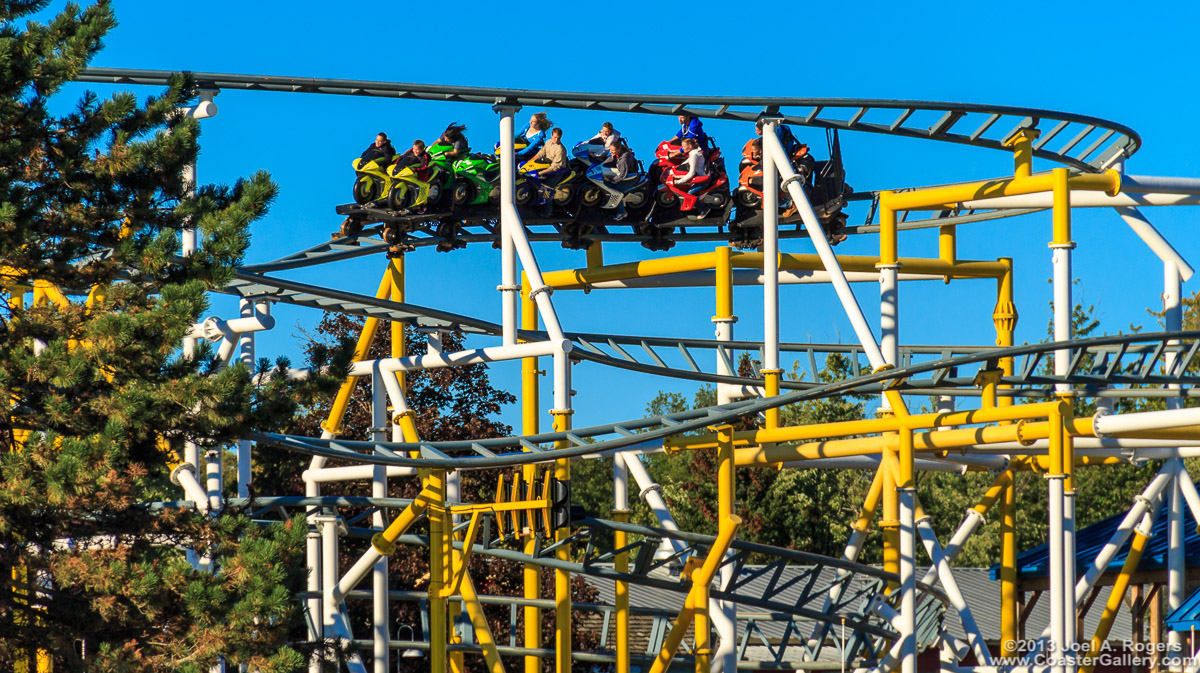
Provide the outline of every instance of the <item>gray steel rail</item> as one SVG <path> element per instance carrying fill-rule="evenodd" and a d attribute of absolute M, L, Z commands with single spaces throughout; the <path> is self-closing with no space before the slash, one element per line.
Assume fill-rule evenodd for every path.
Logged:
<path fill-rule="evenodd" d="M 272 433 L 255 433 L 245 437 L 263 445 L 360 463 L 409 466 L 439 469 L 477 469 L 525 465 L 631 449 L 657 447 L 667 437 L 756 416 L 765 410 L 803 401 L 875 390 L 880 385 L 899 386 L 919 375 L 931 374 L 931 379 L 944 378 L 957 369 L 995 361 L 1006 356 L 1034 361 L 1063 347 L 1075 352 L 1066 377 L 1044 377 L 1053 382 L 1081 380 L 1085 386 L 1098 384 L 1101 372 L 1129 378 L 1128 383 L 1140 386 L 1144 380 L 1164 385 L 1179 382 L 1185 385 L 1200 384 L 1200 375 L 1186 373 L 1200 350 L 1200 330 L 1190 331 L 1108 336 L 1019 346 L 976 353 L 877 372 L 767 398 L 754 399 L 671 414 L 570 430 L 533 435 L 463 441 L 400 443 L 317 439 Z M 1173 369 L 1160 375 L 1150 373 L 1169 351 L 1168 341 L 1183 340 L 1186 355 L 1177 359 Z M 1106 346 L 1117 348 L 1101 362 L 1087 362 Z M 1124 362 L 1125 353 L 1138 344 L 1143 346 L 1133 362 Z M 546 449 L 541 445 L 565 441 L 565 448 Z M 420 458 L 409 457 L 409 452 L 419 452 Z"/>
<path fill-rule="evenodd" d="M 592 93 L 279 76 L 191 72 L 192 79 L 203 88 L 356 96 L 573 109 L 667 115 L 689 114 L 696 117 L 752 122 L 764 115 L 780 116 L 788 124 L 890 135 L 968 145 L 1008 152 L 1003 143 L 1020 129 L 1048 125 L 1034 145 L 1034 155 L 1085 171 L 1099 171 L 1120 157 L 1131 157 L 1142 144 L 1137 132 L 1124 125 L 1094 117 L 1035 108 L 926 101 L 832 98 L 743 97 Z M 85 69 L 77 78 L 79 82 L 165 86 L 173 73 L 169 71 L 93 67 Z M 1052 149 L 1048 146 L 1055 140 L 1063 141 Z"/>

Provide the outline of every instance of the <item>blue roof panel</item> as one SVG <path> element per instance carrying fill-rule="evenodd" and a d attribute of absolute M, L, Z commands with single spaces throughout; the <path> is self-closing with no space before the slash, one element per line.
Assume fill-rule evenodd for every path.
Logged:
<path fill-rule="evenodd" d="M 1111 538 L 1126 513 L 1122 513 L 1103 520 L 1076 532 L 1076 548 L 1075 563 L 1077 576 L 1086 573 L 1103 547 Z M 1149 540 L 1137 570 L 1166 569 L 1168 541 L 1167 535 L 1168 519 L 1166 498 L 1155 516 L 1152 536 Z M 1048 542 L 1019 553 L 1017 560 L 1018 577 L 1023 578 L 1047 577 Z M 1196 523 L 1190 510 L 1184 506 L 1184 538 L 1186 566 L 1200 566 L 1200 536 L 1196 531 Z M 1131 535 L 1109 564 L 1105 572 L 1119 572 L 1127 557 L 1133 536 Z M 999 564 L 990 567 L 990 578 L 999 579 Z"/>

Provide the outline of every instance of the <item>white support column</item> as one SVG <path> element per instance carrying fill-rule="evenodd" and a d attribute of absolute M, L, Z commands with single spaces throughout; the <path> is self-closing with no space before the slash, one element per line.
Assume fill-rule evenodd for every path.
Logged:
<path fill-rule="evenodd" d="M 372 568 L 372 611 L 373 673 L 388 673 L 390 659 L 389 636 L 389 601 L 388 556 L 382 556 Z M 388 441 L 387 428 L 391 425 L 387 408 L 388 396 L 382 377 L 395 375 L 390 372 L 374 371 L 372 377 L 372 440 L 378 442 Z M 387 498 L 387 468 L 383 465 L 373 465 L 372 498 Z M 386 526 L 383 511 L 381 507 L 372 514 L 372 527 L 381 533 Z"/>
<path fill-rule="evenodd" d="M 1186 597 L 1186 562 L 1184 544 L 1184 510 L 1185 504 L 1181 481 L 1189 478 L 1181 458 L 1172 458 L 1173 472 L 1169 493 L 1168 552 L 1167 614 L 1178 609 Z M 1182 274 L 1178 265 L 1169 261 L 1164 263 L 1164 288 L 1162 296 L 1164 315 L 1164 326 L 1167 331 L 1178 331 L 1182 329 Z M 1168 643 L 1172 649 L 1170 656 L 1174 658 L 1183 656 L 1180 649 L 1183 644 L 1182 634 L 1175 631 L 1168 631 Z M 1178 357 L 1176 353 L 1168 352 L 1164 358 L 1164 369 L 1169 372 L 1173 370 Z M 1179 409 L 1181 405 L 1180 398 L 1167 398 L 1168 410 Z M 1178 346 L 1179 340 L 1169 340 L 1167 345 Z M 1179 388 L 1176 384 L 1170 388 Z M 1179 667 L 1172 667 L 1173 672 Z"/>
<path fill-rule="evenodd" d="M 806 230 L 826 270 L 858 340 L 873 368 L 878 368 L 886 363 L 880 349 L 831 247 L 825 237 L 823 229 L 804 192 L 798 177 L 789 162 L 785 151 L 777 136 L 764 134 L 764 162 L 773 161 L 780 176 L 800 214 Z"/>
<path fill-rule="evenodd" d="M 513 144 L 514 136 L 514 116 L 521 106 L 499 102 L 493 108 L 500 116 L 499 128 L 500 140 L 500 206 L 501 248 L 501 284 L 499 288 L 502 298 L 503 345 L 512 345 L 517 342 L 518 316 L 518 295 L 520 288 L 517 273 L 517 255 L 512 233 L 514 227 L 521 226 L 516 216 L 515 203 L 515 160 Z"/>
<path fill-rule="evenodd" d="M 1060 622 L 1057 634 L 1052 631 L 1055 653 L 1063 653 L 1075 640 L 1075 607 L 1074 595 L 1075 575 L 1074 494 L 1066 492 L 1064 476 L 1049 475 L 1050 543 L 1050 566 L 1057 569 L 1057 583 L 1052 576 L 1050 584 L 1052 618 Z M 1072 337 L 1073 298 L 1072 293 L 1072 251 L 1075 246 L 1073 241 L 1063 239 L 1070 235 L 1070 192 L 1063 180 L 1062 187 L 1056 182 L 1054 197 L 1054 236 L 1049 246 L 1052 250 L 1053 286 L 1054 337 L 1057 342 L 1069 341 Z M 1064 377 L 1069 371 L 1072 354 L 1071 348 L 1055 350 L 1055 375 Z M 1070 384 L 1058 384 L 1055 391 L 1062 395 L 1070 395 Z M 1065 437 L 1064 442 L 1072 441 L 1070 437 Z"/>
<path fill-rule="evenodd" d="M 239 498 L 248 498 L 250 494 L 250 488 L 252 480 L 252 448 L 250 440 L 239 440 L 237 451 L 237 494 Z M 256 355 L 255 350 L 255 332 L 251 331 L 240 334 L 239 339 L 239 360 L 246 365 L 252 377 L 254 375 Z M 239 301 L 240 316 L 245 319 L 254 317 L 256 308 L 252 302 L 244 298 Z"/>
<path fill-rule="evenodd" d="M 763 251 L 764 259 L 763 282 L 764 320 L 764 344 L 762 368 L 766 370 L 779 370 L 779 313 L 778 218 L 779 212 L 778 171 L 773 161 L 763 159 Z M 764 137 L 768 135 L 775 136 L 778 122 L 774 119 L 766 119 L 763 125 Z"/>
<path fill-rule="evenodd" d="M 904 644 L 901 650 L 901 673 L 917 673 L 916 612 L 915 551 L 915 487 L 897 488 L 899 492 L 899 560 L 901 640 Z"/>

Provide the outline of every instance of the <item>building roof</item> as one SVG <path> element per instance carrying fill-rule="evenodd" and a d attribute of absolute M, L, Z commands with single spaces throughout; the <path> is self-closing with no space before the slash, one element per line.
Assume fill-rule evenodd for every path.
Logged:
<path fill-rule="evenodd" d="M 1110 539 L 1124 517 L 1123 512 L 1076 531 L 1076 546 L 1075 563 L 1077 574 L 1082 575 L 1089 569 L 1102 548 Z M 1165 497 L 1154 519 L 1153 533 L 1145 549 L 1137 570 L 1165 570 L 1167 566 L 1168 535 L 1167 501 Z M 1018 577 L 1023 578 L 1047 577 L 1048 542 L 1020 553 L 1017 558 Z M 1196 531 L 1196 523 L 1189 509 L 1184 507 L 1184 537 L 1186 566 L 1200 566 L 1200 536 Z M 1104 572 L 1119 572 L 1128 554 L 1132 540 L 1132 534 L 1109 564 Z M 999 564 L 990 567 L 991 579 L 998 579 Z"/>

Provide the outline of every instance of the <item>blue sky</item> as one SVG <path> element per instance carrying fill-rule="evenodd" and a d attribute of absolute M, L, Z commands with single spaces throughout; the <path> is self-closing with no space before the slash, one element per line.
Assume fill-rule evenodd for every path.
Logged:
<path fill-rule="evenodd" d="M 1127 166 L 1135 174 L 1200 176 L 1200 130 L 1195 113 L 1194 44 L 1200 10 L 1191 3 L 1098 3 L 1027 6 L 996 3 L 690 3 L 620 2 L 575 4 L 421 3 L 337 6 L 313 2 L 169 3 L 116 0 L 119 24 L 92 65 L 101 66 L 587 91 L 772 96 L 895 98 L 1021 105 L 1074 112 L 1119 121 L 1140 132 L 1144 145 Z M 417 137 L 432 140 L 451 119 L 467 123 L 473 148 L 488 148 L 497 140 L 496 118 L 488 106 L 292 94 L 225 91 L 218 96 L 219 116 L 202 122 L 200 180 L 225 183 L 263 168 L 282 188 L 269 216 L 254 224 L 248 263 L 264 261 L 325 241 L 341 220 L 332 208 L 348 201 L 352 161 L 381 129 L 402 143 Z M 1145 310 L 1160 305 L 1162 267 L 1112 211 L 1075 211 L 1077 292 L 1112 332 L 1154 322 Z M 990 177 L 1012 172 L 1009 154 L 864 134 L 844 134 L 842 140 L 849 181 L 858 189 L 893 188 Z M 557 293 L 554 298 L 568 330 L 709 338 L 712 290 Z M 960 258 L 1015 257 L 1020 341 L 1043 340 L 1050 312 L 1049 214 L 960 227 Z M 991 344 L 992 282 L 912 283 L 902 287 L 902 343 Z M 408 257 L 410 301 L 499 321 L 498 256 L 489 246 L 448 254 L 422 250 Z M 657 389 L 693 390 L 694 386 L 583 365 L 575 367 L 577 426 L 637 417 Z M 822 342 L 852 339 L 852 333 L 828 286 L 785 287 L 781 300 L 785 340 Z M 613 121 L 643 158 L 675 129 L 672 119 L 550 110 L 569 144 L 592 134 L 604 120 Z M 373 292 L 386 262 L 372 257 L 326 268 L 288 272 L 287 277 L 365 293 Z M 1194 265 L 1200 266 L 1200 238 L 1194 235 L 1195 209 L 1151 209 L 1150 218 Z M 317 314 L 279 307 L 276 332 L 260 339 L 259 354 L 296 353 L 300 328 L 314 326 Z M 740 287 L 735 296 L 739 338 L 761 337 L 761 289 Z M 583 266 L 584 254 L 545 244 L 535 248 L 544 269 Z M 711 122 L 705 126 L 731 154 L 754 132 L 747 125 Z M 901 236 L 901 255 L 936 255 L 936 234 L 931 230 Z M 877 254 L 877 237 L 860 235 L 836 248 L 839 253 Z M 877 326 L 877 287 L 872 283 L 855 285 L 869 320 Z M 605 250 L 609 262 L 655 256 L 639 247 L 617 246 Z M 495 365 L 496 380 L 516 388 L 519 364 Z M 822 149 L 823 132 L 798 128 L 800 138 Z M 783 244 L 784 252 L 812 252 L 804 240 Z M 230 315 L 230 303 L 216 299 L 213 312 Z M 511 423 L 520 421 L 515 406 L 503 414 Z M 852 209 L 851 222 L 862 221 L 862 210 Z M 710 249 L 679 246 L 673 253 Z"/>

